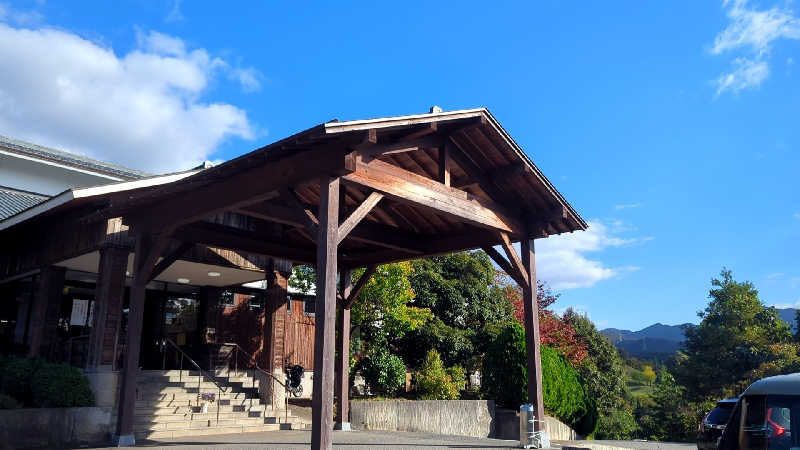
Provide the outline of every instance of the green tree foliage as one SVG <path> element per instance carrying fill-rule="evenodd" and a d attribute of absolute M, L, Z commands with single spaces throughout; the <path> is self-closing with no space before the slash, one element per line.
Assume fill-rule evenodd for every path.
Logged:
<path fill-rule="evenodd" d="M 306 265 L 295 265 L 292 269 L 292 273 L 288 281 L 290 287 L 304 294 L 308 294 L 314 291 L 316 286 L 316 275 L 313 267 Z"/>
<path fill-rule="evenodd" d="M 406 378 L 406 370 L 405 366 L 400 358 L 392 353 L 383 345 L 373 345 L 363 358 L 356 365 L 356 369 L 360 371 L 372 393 L 392 396 L 397 393 L 400 388 L 404 386 Z"/>
<path fill-rule="evenodd" d="M 626 410 L 615 410 L 606 412 L 599 415 L 596 431 L 592 437 L 595 439 L 608 440 L 626 440 L 637 434 L 639 428 L 636 422 L 634 414 L 630 411 Z"/>
<path fill-rule="evenodd" d="M 429 308 L 436 317 L 408 334 L 397 345 L 397 349 L 409 365 L 418 367 L 426 351 L 430 349 L 438 350 L 446 367 L 458 365 L 472 370 L 480 368 L 480 360 L 485 351 L 488 342 L 485 338 L 489 332 L 487 329 L 512 320 L 514 309 L 499 285 L 495 283 L 495 270 L 486 254 L 482 251 L 458 253 L 440 257 L 417 260 L 412 263 L 414 271 L 409 278 L 415 296 L 415 306 Z"/>
<path fill-rule="evenodd" d="M 642 370 L 642 374 L 644 381 L 647 385 L 652 385 L 657 379 L 657 375 L 653 368 L 649 365 L 645 365 Z"/>
<path fill-rule="evenodd" d="M 508 321 L 512 316 L 512 307 L 499 289 L 493 289 L 495 270 L 487 254 L 481 251 L 462 252 L 444 256 L 417 260 L 413 262 L 414 271 L 410 278 L 412 288 L 416 295 L 417 306 L 428 308 L 448 326 L 463 329 L 478 329 L 489 323 Z"/>
<path fill-rule="evenodd" d="M 362 332 L 374 339 L 376 334 L 381 333 L 381 340 L 402 338 L 405 334 L 418 328 L 434 316 L 429 309 L 416 307 L 414 301 L 415 296 L 409 280 L 413 270 L 410 263 L 404 262 L 379 266 L 366 285 L 351 309 L 351 323 L 355 326 L 362 326 Z M 365 270 L 361 269 L 354 274 L 354 282 L 358 280 Z"/>
<path fill-rule="evenodd" d="M 560 353 L 550 347 L 542 346 L 541 351 L 543 383 L 543 399 L 546 411 L 574 428 L 581 434 L 590 434 L 595 428 L 597 413 L 595 404 L 585 393 L 578 373 Z M 516 408 L 527 400 L 527 361 L 524 329 L 518 324 L 512 322 L 502 330 L 491 344 L 483 361 L 483 378 L 482 383 L 489 397 L 494 398 L 501 404 L 508 407 Z"/>
<path fill-rule="evenodd" d="M 577 367 L 587 394 L 595 402 L 598 413 L 602 419 L 597 423 L 596 436 L 615 436 L 614 439 L 630 438 L 634 436 L 624 434 L 632 429 L 628 425 L 628 420 L 632 415 L 632 409 L 626 399 L 629 395 L 625 381 L 625 365 L 617 350 L 586 316 L 580 314 L 569 308 L 561 318 L 574 329 L 576 338 L 584 343 L 586 347 L 586 355 Z"/>
<path fill-rule="evenodd" d="M 419 394 L 419 398 L 425 400 L 454 400 L 459 398 L 460 391 L 464 388 L 465 382 L 465 377 L 464 370 L 459 366 L 453 366 L 446 369 L 442 362 L 439 353 L 434 350 L 429 350 L 416 375 L 417 390 Z"/>
<path fill-rule="evenodd" d="M 651 407 L 644 407 L 637 411 L 642 437 L 652 440 L 689 441 L 695 437 L 697 424 L 699 420 L 697 411 L 708 411 L 708 405 L 697 408 L 685 400 L 685 389 L 677 383 L 674 378 L 667 370 L 662 368 L 658 375 L 652 396 L 653 402 Z"/>
<path fill-rule="evenodd" d="M 782 371 L 781 360 L 791 367 L 798 355 L 786 355 L 786 348 L 778 345 L 793 342 L 788 325 L 779 318 L 775 309 L 765 306 L 758 297 L 758 293 L 752 283 L 735 281 L 730 270 L 723 269 L 719 279 L 712 279 L 712 288 L 709 294 L 711 300 L 705 310 L 698 313 L 701 320 L 699 326 L 687 328 L 682 354 L 678 361 L 676 376 L 681 385 L 686 386 L 686 392 L 690 399 L 697 401 L 736 395 L 754 380 L 754 376 L 767 371 L 773 373 Z"/>

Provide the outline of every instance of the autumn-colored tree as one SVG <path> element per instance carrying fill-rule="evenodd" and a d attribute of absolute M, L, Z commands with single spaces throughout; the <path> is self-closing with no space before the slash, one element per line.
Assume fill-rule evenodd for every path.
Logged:
<path fill-rule="evenodd" d="M 545 282 L 537 281 L 537 300 L 539 312 L 539 320 L 540 340 L 542 344 L 547 345 L 557 350 L 565 356 L 573 366 L 579 365 L 587 355 L 587 344 L 582 340 L 576 337 L 575 330 L 571 324 L 563 320 L 548 308 L 557 301 L 559 294 L 555 294 Z M 520 323 L 524 325 L 524 306 L 522 298 L 522 290 L 505 272 L 498 270 L 495 277 L 495 283 L 514 307 L 513 317 Z"/>

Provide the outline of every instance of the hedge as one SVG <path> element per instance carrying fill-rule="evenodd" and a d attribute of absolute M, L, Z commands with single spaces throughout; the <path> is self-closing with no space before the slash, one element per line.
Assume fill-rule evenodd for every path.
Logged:
<path fill-rule="evenodd" d="M 541 349 L 543 396 L 543 401 L 546 412 L 572 427 L 580 434 L 589 435 L 594 431 L 597 420 L 597 412 L 596 405 L 586 394 L 579 374 L 558 351 L 543 345 Z M 494 398 L 501 405 L 515 409 L 527 401 L 527 359 L 524 329 L 518 323 L 509 323 L 490 344 L 483 361 L 482 382 L 483 388 L 489 398 Z"/>
<path fill-rule="evenodd" d="M 77 368 L 64 364 L 52 363 L 36 358 L 0 358 L 0 396 L 10 397 L 21 407 L 71 407 L 94 406 L 94 396 L 87 378 Z M 17 406 L 5 397 L 2 402 L 7 408 Z"/>

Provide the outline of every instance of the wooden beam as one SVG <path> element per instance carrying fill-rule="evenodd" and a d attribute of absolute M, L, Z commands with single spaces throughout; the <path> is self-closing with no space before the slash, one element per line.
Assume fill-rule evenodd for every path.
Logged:
<path fill-rule="evenodd" d="M 438 180 L 446 186 L 451 186 L 450 171 L 450 160 L 449 155 L 450 151 L 449 148 L 452 144 L 447 143 L 439 148 L 438 162 L 439 176 Z"/>
<path fill-rule="evenodd" d="M 310 208 L 306 206 L 295 190 L 290 188 L 282 190 L 283 197 L 289 202 L 290 206 L 298 210 L 303 221 L 304 226 L 312 236 L 316 236 L 318 233 L 317 229 L 318 227 L 318 220 L 316 216 Z"/>
<path fill-rule="evenodd" d="M 176 233 L 176 237 L 187 242 L 196 243 L 223 249 L 236 250 L 279 258 L 305 264 L 312 264 L 314 260 L 314 254 L 312 249 L 303 249 L 284 242 L 274 241 L 262 236 L 228 227 L 223 227 L 211 224 L 192 224 L 180 228 Z"/>
<path fill-rule="evenodd" d="M 507 232 L 516 236 L 524 236 L 525 230 L 520 221 L 510 216 L 502 206 L 490 200 L 480 198 L 465 192 L 442 184 L 430 179 L 402 169 L 379 160 L 374 160 L 368 163 L 358 162 L 356 171 L 342 177 L 345 181 L 370 188 L 386 195 L 397 201 L 428 209 L 436 212 L 448 214 L 460 220 L 482 227 Z"/>
<path fill-rule="evenodd" d="M 347 239 L 379 246 L 403 251 L 408 254 L 420 254 L 425 251 L 420 240 L 420 236 L 397 228 L 380 224 L 363 221 L 348 234 Z M 265 220 L 284 224 L 304 229 L 304 220 L 297 211 L 270 203 L 265 204 L 244 209 L 237 210 L 237 212 Z"/>
<path fill-rule="evenodd" d="M 395 142 L 386 144 L 374 144 L 360 147 L 357 151 L 362 158 L 370 158 L 382 155 L 401 153 L 420 150 L 424 148 L 434 148 L 439 147 L 444 143 L 444 139 L 440 136 L 432 136 L 428 135 L 422 137 L 410 139 L 404 139 L 399 142 Z"/>
<path fill-rule="evenodd" d="M 506 258 L 498 251 L 494 247 L 486 246 L 481 248 L 490 256 L 492 260 L 521 287 L 527 284 L 520 278 Z"/>
<path fill-rule="evenodd" d="M 339 225 L 338 232 L 337 244 L 342 242 L 347 235 L 359 224 L 380 201 L 384 195 L 377 192 L 372 192 L 348 217 L 346 220 Z"/>
<path fill-rule="evenodd" d="M 523 290 L 524 320 L 526 339 L 527 366 L 528 380 L 528 402 L 534 406 L 534 416 L 539 417 L 544 417 L 541 356 L 540 349 L 540 335 L 538 313 L 537 288 L 535 264 L 535 249 L 533 239 L 524 239 L 521 243 L 522 261 L 529 283 Z M 535 422 L 535 431 L 543 431 L 542 422 Z"/>
<path fill-rule="evenodd" d="M 344 308 L 349 310 L 357 299 L 361 292 L 377 269 L 377 265 L 372 264 L 367 267 L 365 271 L 359 279 L 355 286 L 349 294 L 350 295 L 345 296 L 343 302 L 343 308 Z"/>
<path fill-rule="evenodd" d="M 156 278 L 174 263 L 182 256 L 194 246 L 194 244 L 190 242 L 183 242 L 171 252 L 165 255 L 162 260 L 157 263 L 150 276 L 150 281 Z"/>
<path fill-rule="evenodd" d="M 350 312 L 350 308 L 339 308 L 336 325 L 336 370 L 335 389 L 334 396 L 336 400 L 336 415 L 334 419 L 334 429 L 350 431 L 349 416 L 349 382 Z M 340 275 L 341 297 L 346 298 L 351 294 L 352 288 L 352 272 L 349 270 L 341 270 Z"/>
<path fill-rule="evenodd" d="M 146 286 L 149 280 L 156 262 L 166 247 L 168 242 L 167 236 L 140 233 L 136 237 L 134 268 L 134 279 L 130 291 L 129 309 L 127 325 L 127 343 L 124 358 L 124 367 L 121 383 L 116 435 L 116 444 L 122 446 L 135 445 L 134 429 L 135 407 L 139 366 Z"/>
<path fill-rule="evenodd" d="M 319 232 L 317 236 L 316 287 L 316 315 L 314 350 L 314 373 L 312 401 L 312 423 L 311 446 L 313 450 L 328 450 L 332 448 L 333 407 L 335 338 L 337 266 L 338 208 L 340 178 L 323 177 L 320 181 Z"/>
<path fill-rule="evenodd" d="M 141 231 L 158 231 L 167 226 L 175 227 L 202 219 L 216 213 L 233 210 L 278 196 L 278 190 L 287 186 L 295 186 L 324 175 L 344 174 L 354 169 L 354 158 L 332 149 L 319 150 L 298 151 L 277 161 L 266 162 L 262 165 L 245 170 L 237 174 L 166 199 L 156 199 L 126 213 L 124 217 L 125 223 L 133 226 Z"/>
<path fill-rule="evenodd" d="M 513 271 L 519 281 L 518 282 L 523 289 L 528 283 L 528 278 L 522 263 L 507 233 L 501 232 L 500 235 L 502 241 L 501 244 L 507 257 Z"/>

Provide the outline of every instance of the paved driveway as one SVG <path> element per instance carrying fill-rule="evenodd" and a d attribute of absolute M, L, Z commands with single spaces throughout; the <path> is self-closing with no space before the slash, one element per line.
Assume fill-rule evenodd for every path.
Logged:
<path fill-rule="evenodd" d="M 451 436 L 445 436 L 421 433 L 374 431 L 353 431 L 347 432 L 335 431 L 333 435 L 335 450 L 351 450 L 390 449 L 394 450 L 411 449 L 497 449 L 518 448 L 518 441 L 512 441 Z M 143 448 L 172 450 L 227 449 L 291 449 L 306 450 L 310 447 L 311 431 L 275 431 L 265 432 L 173 438 L 155 442 L 139 441 L 137 447 Z"/>

